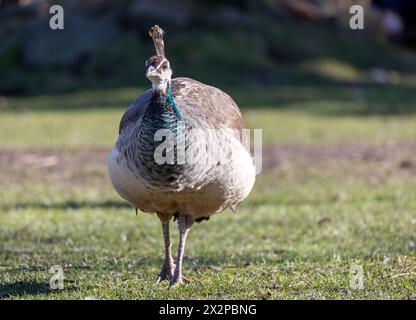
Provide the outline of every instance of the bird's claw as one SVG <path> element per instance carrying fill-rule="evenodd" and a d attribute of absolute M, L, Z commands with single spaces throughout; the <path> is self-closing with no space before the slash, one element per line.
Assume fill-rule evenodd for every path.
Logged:
<path fill-rule="evenodd" d="M 160 284 L 162 282 L 166 280 L 169 280 L 170 278 L 170 276 L 165 273 L 160 273 L 156 281 L 156 284 Z"/>
<path fill-rule="evenodd" d="M 170 280 L 173 278 L 175 267 L 174 263 L 171 267 L 163 266 L 161 271 L 156 281 L 156 284 L 160 284 L 162 281 L 166 280 Z"/>
<path fill-rule="evenodd" d="M 174 276 L 171 280 L 169 286 L 172 287 L 179 286 L 177 285 L 187 284 L 191 282 L 189 279 L 182 275 L 178 275 L 180 276 Z"/>

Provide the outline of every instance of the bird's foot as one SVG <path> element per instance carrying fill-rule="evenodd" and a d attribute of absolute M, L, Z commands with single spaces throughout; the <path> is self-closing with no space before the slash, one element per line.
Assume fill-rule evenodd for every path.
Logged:
<path fill-rule="evenodd" d="M 191 282 L 189 279 L 184 276 L 180 274 L 181 275 L 174 275 L 170 282 L 170 287 L 179 286 L 177 285 L 187 284 Z"/>
<path fill-rule="evenodd" d="M 187 284 L 191 282 L 192 281 L 188 278 L 182 275 L 182 277 L 183 283 Z"/>
<path fill-rule="evenodd" d="M 164 265 L 156 281 L 157 284 L 161 283 L 162 281 L 169 280 L 173 279 L 175 266 L 173 263 L 171 266 L 168 266 Z"/>

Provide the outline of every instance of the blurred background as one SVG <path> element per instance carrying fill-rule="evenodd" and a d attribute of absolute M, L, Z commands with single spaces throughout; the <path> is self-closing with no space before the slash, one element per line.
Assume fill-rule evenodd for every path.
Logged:
<path fill-rule="evenodd" d="M 33 0 L 0 0 L 0 299 L 17 298 L 166 298 L 315 299 L 326 298 L 415 299 L 416 232 L 416 0 L 234 0 L 230 1 L 124 0 L 77 0 L 55 1 Z M 144 76 L 146 59 L 155 53 L 148 29 L 156 23 L 165 30 L 166 52 L 176 76 L 189 77 L 220 88 L 231 95 L 241 108 L 248 127 L 263 129 L 263 169 L 249 198 L 241 204 L 237 215 L 221 214 L 194 228 L 189 238 L 185 266 L 198 274 L 199 280 L 182 291 L 169 291 L 151 286 L 162 261 L 162 245 L 158 221 L 142 214 L 135 216 L 132 208 L 116 195 L 108 178 L 106 164 L 107 154 L 117 139 L 119 121 L 128 105 L 151 84 Z M 49 267 L 55 264 L 63 266 L 67 283 L 65 291 L 53 292 L 49 287 Z M 365 268 L 365 290 L 349 290 L 349 267 L 353 261 Z M 64 7 L 64 30 L 51 30 L 49 7 L 58 3 Z M 364 30 L 351 30 L 349 9 L 354 3 L 364 7 Z"/>
<path fill-rule="evenodd" d="M 166 31 L 167 54 L 172 61 L 176 75 L 192 77 L 220 85 L 252 85 L 316 83 L 333 84 L 397 84 L 414 81 L 412 75 L 416 71 L 414 54 L 416 33 L 416 6 L 412 0 L 366 0 L 360 1 L 338 0 L 331 1 L 317 0 L 276 0 L 191 1 L 139 0 L 135 1 L 79 0 L 55 1 L 33 0 L 1 0 L 0 5 L 0 68 L 1 72 L 0 92 L 6 95 L 17 95 L 47 92 L 60 92 L 82 88 L 94 88 L 148 85 L 143 75 L 144 61 L 155 52 L 148 35 L 149 26 L 160 24 Z M 54 4 L 60 4 L 65 9 L 65 30 L 50 30 L 49 25 L 49 7 Z M 352 31 L 349 27 L 350 14 L 348 9 L 354 4 L 361 4 L 365 11 L 365 30 Z"/>

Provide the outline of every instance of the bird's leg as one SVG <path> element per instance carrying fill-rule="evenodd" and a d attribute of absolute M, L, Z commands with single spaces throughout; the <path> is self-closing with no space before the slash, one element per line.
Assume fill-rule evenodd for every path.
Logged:
<path fill-rule="evenodd" d="M 170 217 L 165 216 L 167 215 L 162 215 L 158 214 L 159 219 L 161 220 L 163 236 L 164 238 L 165 252 L 165 256 L 163 265 L 160 273 L 157 280 L 157 283 L 160 283 L 162 281 L 172 279 L 175 267 L 171 253 L 171 246 L 169 230 Z"/>
<path fill-rule="evenodd" d="M 182 275 L 182 264 L 186 242 L 186 239 L 189 231 L 194 222 L 194 220 L 192 216 L 184 214 L 179 214 L 178 218 L 179 238 L 178 253 L 176 259 L 176 265 L 173 278 L 170 282 L 171 286 L 178 284 L 182 284 L 186 280 Z"/>

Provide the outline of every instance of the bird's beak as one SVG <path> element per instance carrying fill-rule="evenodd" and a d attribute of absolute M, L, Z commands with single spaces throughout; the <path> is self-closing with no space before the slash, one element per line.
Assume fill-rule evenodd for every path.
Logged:
<path fill-rule="evenodd" d="M 156 74 L 156 70 L 153 66 L 149 66 L 149 67 L 146 71 L 146 77 L 150 79 L 151 78 L 155 76 Z"/>

